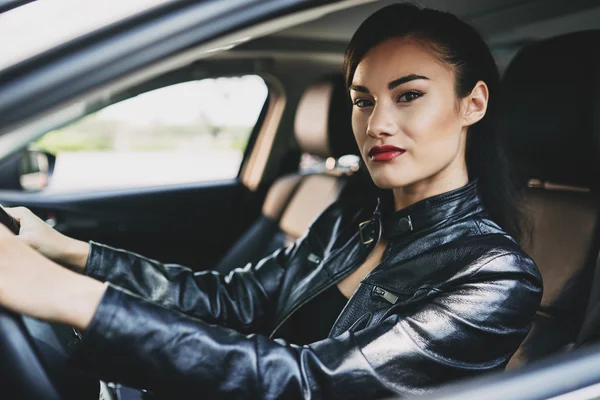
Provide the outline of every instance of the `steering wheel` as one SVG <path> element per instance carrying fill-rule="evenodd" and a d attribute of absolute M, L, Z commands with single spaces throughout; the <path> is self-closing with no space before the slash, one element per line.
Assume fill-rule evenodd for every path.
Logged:
<path fill-rule="evenodd" d="M 98 379 L 84 374 L 69 367 L 68 362 L 70 350 L 80 339 L 77 332 L 72 328 L 63 325 L 47 323 L 31 318 L 13 313 L 4 309 L 0 308 L 0 397 L 5 398 L 64 400 L 79 399 L 84 400 L 99 399 L 100 383 Z"/>

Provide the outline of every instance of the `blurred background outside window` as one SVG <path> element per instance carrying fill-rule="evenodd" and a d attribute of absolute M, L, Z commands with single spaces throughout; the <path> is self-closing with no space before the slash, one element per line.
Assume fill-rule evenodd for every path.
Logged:
<path fill-rule="evenodd" d="M 186 82 L 154 90 L 110 106 L 62 128 L 49 132 L 30 146 L 56 155 L 56 164 L 52 178 L 46 191 L 59 192 L 71 192 L 173 184 L 218 180 L 235 178 L 238 174 L 244 151 L 268 94 L 268 89 L 262 78 L 252 75 L 237 77 L 227 77 Z"/>

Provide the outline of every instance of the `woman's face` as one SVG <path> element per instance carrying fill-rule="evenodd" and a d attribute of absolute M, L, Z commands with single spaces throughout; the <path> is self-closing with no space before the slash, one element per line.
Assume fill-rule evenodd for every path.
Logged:
<path fill-rule="evenodd" d="M 353 77 L 350 93 L 353 102 L 352 125 L 357 143 L 374 183 L 381 188 L 406 188 L 415 184 L 432 184 L 440 180 L 456 179 L 457 174 L 466 179 L 465 146 L 467 121 L 461 111 L 462 105 L 455 95 L 454 73 L 450 67 L 440 62 L 431 51 L 414 40 L 392 38 L 371 49 L 360 62 Z"/>

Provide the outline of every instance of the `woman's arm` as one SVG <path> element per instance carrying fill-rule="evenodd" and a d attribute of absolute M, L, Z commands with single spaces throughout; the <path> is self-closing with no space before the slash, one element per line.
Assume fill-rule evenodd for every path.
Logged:
<path fill-rule="evenodd" d="M 164 264 L 130 252 L 95 243 L 88 244 L 65 236 L 50 227 L 25 208 L 8 208 L 9 212 L 21 221 L 21 230 L 17 238 L 55 262 L 77 272 L 82 273 L 102 282 L 109 281 L 135 294 L 159 304 L 209 322 L 248 332 L 258 331 L 270 312 L 270 307 L 280 288 L 279 280 L 283 277 L 287 262 L 302 244 L 302 239 L 286 249 L 282 249 L 257 263 L 235 271 L 226 277 L 212 271 L 193 273 L 188 267 L 172 264 Z"/>
<path fill-rule="evenodd" d="M 358 399 L 373 398 L 391 389 L 405 395 L 423 393 L 452 380 L 503 368 L 526 335 L 541 298 L 541 283 L 536 275 L 522 265 L 532 262 L 513 253 L 492 258 L 475 274 L 441 293 L 436 293 L 414 305 L 399 306 L 381 321 L 365 329 L 355 329 L 307 346 L 296 346 L 280 340 L 272 340 L 262 335 L 246 335 L 218 326 L 213 326 L 167 309 L 113 286 L 109 285 L 95 315 L 85 333 L 82 345 L 76 352 L 73 360 L 80 366 L 99 373 L 104 380 L 121 382 L 136 387 L 149 389 L 160 395 L 174 397 L 183 393 L 187 397 L 228 399 L 259 398 L 265 399 L 296 398 Z"/>
<path fill-rule="evenodd" d="M 86 275 L 100 281 L 108 281 L 141 297 L 166 307 L 209 322 L 225 326 L 244 332 L 256 332 L 268 318 L 279 291 L 281 281 L 286 271 L 289 260 L 306 244 L 302 238 L 287 248 L 279 250 L 255 264 L 238 269 L 226 276 L 222 275 L 215 271 L 194 272 L 184 266 L 173 264 L 164 264 L 133 253 L 92 242 L 90 254 L 86 268 Z"/>
<path fill-rule="evenodd" d="M 4 226 L 0 224 L 0 305 L 15 312 L 32 316 L 36 318 L 56 322 L 69 324 L 79 328 L 85 328 L 90 322 L 106 289 L 105 285 L 93 279 L 83 276 L 61 266 L 43 256 L 20 241 Z"/>
<path fill-rule="evenodd" d="M 62 234 L 51 227 L 25 207 L 4 208 L 5 210 L 21 224 L 18 239 L 27 244 L 34 249 L 47 258 L 76 272 L 83 273 L 86 265 L 90 248 L 88 243 L 73 239 L 67 236 Z"/>

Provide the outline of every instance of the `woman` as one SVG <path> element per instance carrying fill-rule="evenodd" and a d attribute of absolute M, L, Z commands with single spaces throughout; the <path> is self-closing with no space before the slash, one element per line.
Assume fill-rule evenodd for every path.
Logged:
<path fill-rule="evenodd" d="M 25 209 L 10 209 L 22 224 L 18 237 L 0 229 L 0 304 L 14 311 L 74 326 L 84 331 L 84 340 L 73 356 L 74 362 L 99 374 L 102 379 L 141 387 L 176 399 L 177 393 L 215 398 L 374 398 L 395 391 L 403 394 L 422 393 L 450 380 L 503 368 L 526 335 L 542 294 L 541 278 L 532 260 L 520 249 L 513 238 L 519 235 L 514 197 L 495 130 L 498 73 L 488 47 L 472 28 L 448 14 L 404 4 L 386 7 L 368 18 L 353 36 L 346 53 L 345 70 L 353 107 L 352 127 L 366 167 L 377 189 L 352 196 L 330 206 L 295 244 L 225 278 L 212 271 L 194 274 L 181 266 L 168 265 L 95 243 L 82 243 L 55 232 Z"/>

